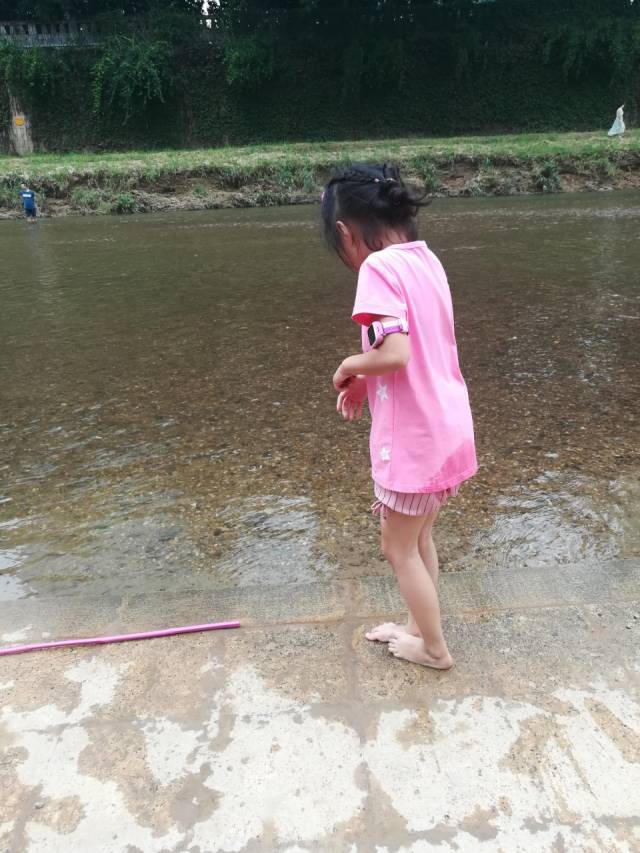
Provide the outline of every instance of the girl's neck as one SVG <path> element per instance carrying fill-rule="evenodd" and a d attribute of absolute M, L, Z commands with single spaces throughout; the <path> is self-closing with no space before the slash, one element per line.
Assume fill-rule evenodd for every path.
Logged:
<path fill-rule="evenodd" d="M 378 248 L 371 250 L 361 238 L 355 243 L 354 250 L 352 255 L 347 262 L 347 265 L 357 272 L 365 259 L 375 251 L 379 251 L 393 245 L 402 244 L 408 242 L 407 235 L 403 232 L 393 229 L 389 229 L 378 238 Z"/>
<path fill-rule="evenodd" d="M 401 232 L 393 230 L 389 230 L 381 237 L 381 248 L 386 248 L 392 245 L 401 244 L 407 242 L 407 235 Z"/>

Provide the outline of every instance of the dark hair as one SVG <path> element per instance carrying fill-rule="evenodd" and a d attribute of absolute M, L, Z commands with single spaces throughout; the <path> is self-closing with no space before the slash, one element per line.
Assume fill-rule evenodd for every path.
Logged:
<path fill-rule="evenodd" d="M 419 208 L 429 203 L 425 198 L 426 192 L 420 193 L 404 184 L 397 167 L 386 165 L 354 164 L 334 174 L 326 185 L 323 193 L 321 209 L 327 243 L 342 257 L 341 239 L 337 227 L 338 220 L 355 223 L 359 228 L 366 245 L 373 251 L 382 249 L 381 237 L 384 231 L 391 229 L 402 232 L 408 241 L 415 240 L 417 236 L 416 216 Z"/>

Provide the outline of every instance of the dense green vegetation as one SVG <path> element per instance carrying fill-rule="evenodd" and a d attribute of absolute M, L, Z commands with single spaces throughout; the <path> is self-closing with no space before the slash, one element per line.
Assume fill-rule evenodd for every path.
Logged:
<path fill-rule="evenodd" d="M 0 3 L 0 18 L 54 19 L 64 17 L 98 20 L 104 40 L 80 49 L 24 49 L 0 44 L 0 74 L 31 114 L 37 146 L 51 149 L 184 146 L 304 139 L 327 139 L 521 130 L 605 128 L 623 100 L 630 125 L 640 110 L 640 3 L 629 0 L 279 0 L 224 0 L 211 4 L 209 22 L 203 22 L 199 0 L 37 0 Z"/>

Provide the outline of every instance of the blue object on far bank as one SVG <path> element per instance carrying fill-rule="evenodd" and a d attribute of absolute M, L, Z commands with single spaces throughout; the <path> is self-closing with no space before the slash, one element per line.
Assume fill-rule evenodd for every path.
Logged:
<path fill-rule="evenodd" d="M 34 209 L 36 205 L 35 200 L 35 193 L 30 190 L 21 190 L 19 194 L 23 204 L 24 210 L 30 210 Z"/>

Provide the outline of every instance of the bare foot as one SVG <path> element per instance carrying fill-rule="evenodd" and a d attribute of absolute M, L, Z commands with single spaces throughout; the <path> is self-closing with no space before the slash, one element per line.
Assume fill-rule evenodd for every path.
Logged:
<path fill-rule="evenodd" d="M 418 664 L 440 670 L 445 670 L 449 669 L 453 666 L 454 662 L 451 656 L 447 651 L 443 656 L 437 657 L 433 656 L 428 653 L 421 637 L 416 637 L 406 633 L 399 633 L 395 636 L 389 638 L 389 652 L 398 658 L 403 659 Z"/>
<path fill-rule="evenodd" d="M 406 634 L 414 636 L 419 636 L 418 632 L 415 635 L 408 625 L 398 625 L 394 623 L 385 623 L 378 626 L 365 634 L 366 639 L 384 643 L 388 642 L 392 639 L 401 634 Z"/>

